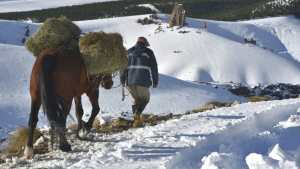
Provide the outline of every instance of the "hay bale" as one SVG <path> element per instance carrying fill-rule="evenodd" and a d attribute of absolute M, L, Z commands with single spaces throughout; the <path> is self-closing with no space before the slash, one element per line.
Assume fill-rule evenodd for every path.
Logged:
<path fill-rule="evenodd" d="M 26 41 L 25 45 L 28 50 L 33 53 L 36 57 L 40 55 L 41 52 L 45 49 L 50 48 L 55 49 L 60 48 L 70 52 L 74 51 L 78 51 L 78 42 L 81 32 L 80 28 L 65 17 L 60 17 L 58 18 L 50 18 L 46 20 L 36 33 L 35 33 Z"/>
<path fill-rule="evenodd" d="M 123 68 L 127 66 L 127 54 L 126 50 L 123 45 L 123 40 L 121 35 L 117 33 L 92 32 L 94 33 L 89 33 L 79 39 L 79 47 L 89 74 L 91 75 L 95 74 L 106 73 L 112 73 Z"/>
<path fill-rule="evenodd" d="M 8 144 L 4 151 L 6 151 L 4 152 L 10 156 L 18 156 L 22 154 L 26 145 L 28 137 L 28 128 L 19 128 L 11 135 L 10 136 L 8 140 Z M 37 129 L 35 129 L 34 134 L 34 136 L 33 141 L 35 142 L 38 138 L 42 136 L 42 133 Z"/>

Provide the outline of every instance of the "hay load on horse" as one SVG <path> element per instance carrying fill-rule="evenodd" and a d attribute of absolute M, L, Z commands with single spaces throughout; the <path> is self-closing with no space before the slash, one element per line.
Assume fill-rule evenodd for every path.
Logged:
<path fill-rule="evenodd" d="M 111 73 L 121 69 L 127 66 L 127 54 L 126 50 L 123 45 L 123 40 L 121 35 L 117 33 L 91 32 L 80 38 L 79 45 L 80 51 L 83 55 L 83 59 L 87 68 L 88 73 L 92 75 L 96 74 L 105 73 Z"/>
<path fill-rule="evenodd" d="M 32 52 L 35 57 L 39 56 L 43 50 L 51 48 L 52 49 L 56 49 L 61 48 L 66 52 L 78 52 L 78 43 L 80 36 L 81 32 L 80 28 L 71 21 L 65 17 L 61 17 L 57 18 L 50 18 L 46 20 L 36 33 L 27 40 L 25 45 L 27 49 L 31 52 Z"/>
<path fill-rule="evenodd" d="M 31 108 L 29 120 L 29 134 L 24 154 L 26 158 L 33 158 L 33 136 L 37 123 L 39 110 L 42 104 L 45 113 L 49 121 L 53 133 L 59 137 L 59 148 L 63 151 L 71 151 L 71 146 L 68 142 L 65 136 L 66 119 L 71 107 L 73 98 L 75 102 L 76 115 L 78 122 L 78 137 L 82 132 L 85 136 L 89 132 L 96 117 L 100 110 L 98 101 L 99 93 L 99 84 L 106 89 L 111 89 L 113 84 L 112 73 L 119 70 L 127 65 L 126 51 L 123 45 L 122 35 L 118 34 L 107 34 L 102 32 L 98 33 L 90 33 L 80 39 L 80 44 L 81 54 L 79 48 L 79 44 L 80 29 L 70 21 L 65 18 L 53 18 L 47 20 L 40 28 L 37 33 L 30 38 L 26 43 L 27 49 L 37 56 L 32 71 L 30 82 Z M 82 121 L 83 110 L 81 102 L 81 95 L 86 93 L 92 105 L 92 112 L 90 118 L 87 122 Z"/>

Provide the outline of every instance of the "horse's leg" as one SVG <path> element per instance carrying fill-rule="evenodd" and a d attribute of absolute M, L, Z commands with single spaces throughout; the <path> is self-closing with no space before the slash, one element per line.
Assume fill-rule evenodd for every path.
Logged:
<path fill-rule="evenodd" d="M 83 113 L 82 103 L 81 100 L 81 96 L 77 96 L 74 98 L 75 104 L 75 110 L 78 123 L 77 134 L 78 137 L 79 135 L 79 131 L 82 129 L 83 125 L 82 119 Z"/>
<path fill-rule="evenodd" d="M 92 105 L 92 112 L 90 117 L 87 123 L 83 122 L 80 117 L 79 121 L 80 119 L 83 127 L 79 130 L 78 135 L 81 138 L 86 138 L 87 135 L 92 127 L 94 120 L 98 113 L 99 113 L 100 109 L 98 102 L 99 93 L 99 89 L 94 89 L 96 90 L 89 91 L 87 94 L 88 97 Z"/>
<path fill-rule="evenodd" d="M 71 146 L 68 142 L 65 135 L 65 127 L 56 127 L 56 131 L 59 137 L 59 147 L 62 151 L 66 152 L 71 151 Z M 67 114 L 68 116 L 71 107 L 72 101 L 72 99 L 66 99 L 68 100 L 64 100 L 63 105 L 63 110 L 65 118 L 64 119 L 64 123 L 65 125 L 63 126 L 66 126 Z"/>
<path fill-rule="evenodd" d="M 31 159 L 33 156 L 33 139 L 34 131 L 36 127 L 38 120 L 38 115 L 39 109 L 41 105 L 41 103 L 39 99 L 33 99 L 32 97 L 31 106 L 31 110 L 29 119 L 28 124 L 28 138 L 26 148 L 25 147 L 24 155 L 27 159 Z"/>
<path fill-rule="evenodd" d="M 98 102 L 99 94 L 99 90 L 98 88 L 92 91 L 87 93 L 87 95 L 92 105 L 92 111 L 91 116 L 87 123 L 86 123 L 85 127 L 89 130 L 91 129 L 94 121 L 100 110 L 99 104 Z"/>

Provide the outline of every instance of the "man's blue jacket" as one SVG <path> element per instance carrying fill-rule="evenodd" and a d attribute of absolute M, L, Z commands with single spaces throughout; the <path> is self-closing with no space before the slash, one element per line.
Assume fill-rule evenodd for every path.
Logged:
<path fill-rule="evenodd" d="M 124 86 L 126 82 L 126 84 L 129 85 L 137 85 L 147 87 L 153 86 L 154 88 L 157 86 L 159 78 L 158 75 L 158 71 L 156 59 L 152 50 L 148 48 L 143 44 L 141 43 L 137 43 L 136 45 L 128 50 L 128 64 L 127 68 L 123 71 L 122 71 L 120 76 L 121 82 Z"/>

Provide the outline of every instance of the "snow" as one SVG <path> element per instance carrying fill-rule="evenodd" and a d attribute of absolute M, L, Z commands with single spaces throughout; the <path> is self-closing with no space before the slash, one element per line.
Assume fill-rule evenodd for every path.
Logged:
<path fill-rule="evenodd" d="M 279 53 L 293 58 L 298 61 L 300 61 L 300 50 L 297 44 L 300 40 L 300 29 L 299 24 L 300 26 L 300 20 L 291 16 L 289 17 L 281 17 L 266 19 L 260 19 L 251 21 L 247 21 L 244 23 L 251 23 L 258 27 L 259 28 L 267 32 L 269 32 L 278 39 L 282 46 L 282 48 L 277 48 L 277 50 Z M 270 38 L 265 38 L 271 40 L 267 44 L 272 44 L 276 43 L 276 40 L 272 40 L 270 36 Z M 264 45 L 273 50 L 276 50 L 276 48 L 267 45 Z M 259 39 L 263 39 L 263 35 L 262 37 L 261 35 Z"/>
<path fill-rule="evenodd" d="M 7 135 L 8 132 L 11 131 L 17 127 L 26 126 L 27 122 L 28 114 L 30 110 L 29 107 L 30 103 L 29 96 L 29 85 L 30 69 L 33 64 L 34 58 L 22 47 L 7 45 L 0 44 L 1 57 L 0 58 L 0 64 L 2 65 L 0 69 L 0 78 L 1 76 L 0 87 L 1 90 L 0 95 L 0 111 L 1 115 L 0 128 L 0 139 Z"/>
<path fill-rule="evenodd" d="M 207 165 L 220 167 L 224 164 L 233 164 L 230 168 L 235 168 L 236 164 L 240 168 L 269 168 L 277 168 L 288 165 L 291 166 L 295 166 L 297 150 L 300 146 L 298 141 L 299 137 L 295 135 L 299 130 L 299 128 L 292 128 L 286 129 L 274 127 L 277 124 L 282 120 L 286 120 L 291 115 L 295 114 L 299 106 L 299 102 L 294 105 L 284 106 L 283 101 L 289 104 L 293 104 L 291 100 L 260 103 L 260 104 L 268 107 L 263 108 L 261 107 L 255 110 L 246 108 L 246 106 L 253 106 L 253 104 L 248 104 L 240 105 L 241 111 L 246 112 L 247 116 L 243 121 L 236 124 L 227 126 L 226 128 L 209 136 L 203 141 L 198 143 L 195 147 L 181 152 L 168 163 L 167 168 L 197 168 L 197 166 L 207 167 Z M 282 146 L 283 150 L 288 151 L 293 154 L 292 158 L 284 157 L 284 160 L 279 160 L 273 159 L 275 153 L 279 154 L 276 144 Z M 268 157 L 268 151 L 273 145 L 275 150 Z M 198 159 L 202 159 L 200 163 Z M 234 163 L 230 162 L 234 159 Z M 298 102 L 299 100 L 293 100 Z"/>
<path fill-rule="evenodd" d="M 136 6 L 141 7 L 143 7 L 148 8 L 157 13 L 161 12 L 153 5 L 151 4 L 140 4 Z"/>
<path fill-rule="evenodd" d="M 30 33 L 31 34 L 37 30 L 38 26 L 38 24 L 29 24 L 24 22 L 12 21 L 8 21 L 0 20 L 0 30 L 2 31 L 0 34 L 0 43 L 3 44 L 9 44 L 14 45 L 23 46 L 22 39 L 23 39 L 25 35 L 27 25 Z"/>
<path fill-rule="evenodd" d="M 29 82 L 31 70 L 34 61 L 34 57 L 22 46 L 17 46 L 0 44 L 0 50 L 2 54 L 0 58 L 0 75 L 1 79 L 0 84 L 0 111 L 3 120 L 0 121 L 0 127 L 6 130 L 4 131 L 0 130 L 0 138 L 6 136 L 8 132 L 20 126 L 26 126 L 28 116 L 30 109 Z M 184 81 L 165 75 L 160 75 L 160 83 L 158 89 L 151 89 L 151 104 L 146 108 L 145 112 L 162 115 L 163 114 L 171 113 L 176 114 L 181 113 L 198 108 L 202 105 L 210 101 L 222 101 L 231 102 L 236 100 L 243 101 L 244 99 L 233 95 L 224 89 L 218 88 L 203 84 L 198 84 Z M 115 83 L 115 87 L 111 90 L 100 89 L 100 95 L 99 102 L 103 116 L 111 116 L 116 117 L 120 116 L 122 111 L 127 112 L 131 111 L 131 105 L 132 99 L 128 96 L 124 102 L 121 101 L 121 88 L 119 84 L 119 77 L 114 78 Z M 83 98 L 83 103 L 86 112 L 90 112 L 91 108 L 90 103 L 85 95 Z M 47 125 L 46 119 L 44 115 L 40 112 L 40 127 Z M 70 121 L 74 119 L 74 110 L 73 108 L 71 117 Z M 129 95 L 128 90 L 125 95 Z"/>
<path fill-rule="evenodd" d="M 291 5 L 295 0 L 274 0 L 267 3 L 267 5 L 269 5 L 273 7 L 287 7 Z"/>
<path fill-rule="evenodd" d="M 299 62 L 294 59 L 296 56 L 291 56 L 290 52 L 286 50 L 284 43 L 275 35 L 270 33 L 264 29 L 249 23 L 237 22 L 223 22 L 196 20 L 192 19 L 188 20 L 189 26 L 179 30 L 167 28 L 167 23 L 163 22 L 161 26 L 162 31 L 157 33 L 158 25 L 148 25 L 144 26 L 136 23 L 136 19 L 144 17 L 142 16 L 128 17 L 89 21 L 76 22 L 86 31 L 100 31 L 119 32 L 124 36 L 126 46 L 130 47 L 134 44 L 137 37 L 142 35 L 147 37 L 158 59 L 160 72 L 180 79 L 192 81 L 207 81 L 230 82 L 230 81 L 243 83 L 251 85 L 277 83 L 281 82 L 299 84 Z M 262 46 L 247 45 L 243 43 L 243 38 L 249 36 L 255 37 Z M 295 23 L 295 27 L 289 29 L 298 31 L 300 24 L 293 17 L 288 17 L 286 22 Z M 208 22 L 208 26 L 207 30 L 199 29 L 200 25 L 204 22 Z M 290 40 L 296 45 L 300 40 L 295 38 Z M 284 69 L 272 69 L 275 67 L 284 67 Z M 272 18 L 265 22 L 273 23 Z M 187 33 L 178 33 L 182 30 L 189 32 Z M 286 52 L 284 56 L 277 52 Z M 264 49 L 265 46 L 272 50 Z M 292 48 L 293 52 L 297 48 Z M 100 24 L 94 24 L 98 21 Z M 276 17 L 273 22 L 277 21 Z"/>
<path fill-rule="evenodd" d="M 85 4 L 97 3 L 101 2 L 118 1 L 116 0 L 83 0 L 85 1 L 79 0 L 32 0 L 4 0 L 0 1 L 0 13 L 14 12 L 29 11 L 46 9 L 53 8 L 68 6 L 80 5 Z"/>
<path fill-rule="evenodd" d="M 280 122 L 278 126 L 279 127 L 287 128 L 294 127 L 300 127 L 300 116 L 298 115 L 292 115 L 292 117 L 291 115 L 287 121 Z"/>
<path fill-rule="evenodd" d="M 237 162 L 239 160 L 234 158 L 232 154 L 228 153 L 220 153 L 214 152 L 209 155 L 204 157 L 203 157 L 202 161 L 203 165 L 202 165 L 201 169 L 219 169 L 224 168 L 229 169 L 239 169 L 240 167 Z"/>
<path fill-rule="evenodd" d="M 269 153 L 269 157 L 272 157 L 270 158 L 280 161 L 286 160 L 284 159 L 288 158 L 288 155 L 280 148 L 279 144 L 276 144 L 273 148 L 271 152 Z"/>
<path fill-rule="evenodd" d="M 159 15 L 162 19 L 160 26 L 155 24 L 147 25 L 143 25 L 136 23 L 137 19 L 145 17 L 149 15 L 142 15 L 140 16 L 122 17 L 116 18 L 82 21 L 75 22 L 81 27 L 84 32 L 96 31 L 117 32 L 121 33 L 124 38 L 124 44 L 128 49 L 135 44 L 137 37 L 144 36 L 148 39 L 159 63 L 159 72 L 182 80 L 195 81 L 210 81 L 226 83 L 231 82 L 242 83 L 253 86 L 258 84 L 285 83 L 299 84 L 300 80 L 300 73 L 299 60 L 300 52 L 298 47 L 300 36 L 300 21 L 292 17 L 280 17 L 248 21 L 234 22 L 227 22 L 193 19 L 188 19 L 188 26 L 181 29 L 173 28 L 167 28 L 166 15 Z M 253 38 L 257 41 L 257 45 L 245 44 L 243 38 Z M 21 39 L 15 35 L 11 35 L 9 39 L 1 38 L 0 43 L 8 43 L 12 41 L 11 38 Z M 13 27 L 13 24 L 6 21 L 0 21 L 7 28 Z M 19 27 L 20 35 L 25 34 L 23 29 Z M 205 23 L 207 23 L 207 29 L 200 28 Z M 157 31 L 159 27 L 162 31 Z M 183 31 L 188 33 L 179 33 Z"/>
<path fill-rule="evenodd" d="M 264 156 L 260 154 L 253 153 L 249 154 L 246 158 L 246 161 L 248 165 L 249 169 L 269 168 L 272 169 L 288 169 L 286 168 L 293 169 L 298 169 L 298 167 L 295 161 L 290 161 L 291 157 L 282 150 L 278 144 L 276 144 L 271 151 L 268 156 Z"/>
<path fill-rule="evenodd" d="M 187 115 L 161 123 L 155 126 L 148 126 L 108 135 L 95 133 L 90 133 L 91 141 L 72 140 L 73 149 L 72 153 L 65 153 L 57 151 L 35 156 L 33 160 L 25 160 L 21 158 L 8 159 L 6 164 L 1 164 L 0 168 L 110 168 L 117 169 L 122 168 L 173 169 L 192 169 L 196 168 L 207 169 L 234 169 L 247 168 L 251 169 L 270 168 L 275 169 L 299 168 L 300 162 L 300 115 L 299 111 L 300 98 L 284 100 L 240 104 L 230 107 Z M 298 34 L 300 23 L 293 17 L 281 17 L 247 21 L 233 22 L 214 21 L 210 20 L 188 19 L 189 26 L 180 29 L 174 28 L 167 28 L 166 16 L 162 15 L 161 31 L 156 30 L 160 25 L 141 25 L 135 22 L 139 18 L 143 18 L 149 15 L 136 16 L 84 21 L 76 21 L 84 32 L 95 31 L 118 32 L 124 36 L 124 45 L 128 48 L 135 44 L 137 36 L 146 36 L 149 41 L 158 61 L 160 76 L 160 83 L 157 89 L 151 89 L 151 101 L 144 112 L 160 115 L 168 113 L 180 114 L 199 107 L 209 101 L 231 101 L 238 100 L 244 102 L 244 99 L 233 95 L 221 87 L 204 83 L 198 83 L 192 81 L 223 82 L 241 82 L 249 85 L 258 84 L 267 84 L 280 82 L 300 84 L 299 50 L 296 46 L 299 42 Z M 0 138 L 7 137 L 7 133 L 20 126 L 26 126 L 30 105 L 30 99 L 28 90 L 30 73 L 35 58 L 26 50 L 21 42 L 24 37 L 26 25 L 32 34 L 40 24 L 0 20 L 0 29 L 6 31 L 0 32 L 0 79 Z M 122 103 L 118 77 L 114 77 L 115 84 L 112 90 L 101 89 L 99 102 L 101 107 L 100 121 L 104 123 L 130 110 L 131 100 L 129 96 Z M 48 126 L 45 116 L 40 112 L 38 127 Z M 84 110 L 90 113 L 91 107 L 85 95 L 83 101 Z M 244 38 L 254 38 L 258 45 L 244 44 Z M 74 107 L 70 116 L 69 121 L 74 117 Z M 198 28 L 206 22 L 208 28 Z"/>
<path fill-rule="evenodd" d="M 251 168 L 280 168 L 285 169 L 288 167 L 296 168 L 296 159 L 297 149 L 300 145 L 298 138 L 295 134 L 299 132 L 299 128 L 292 130 L 273 127 L 280 121 L 285 120 L 291 115 L 295 114 L 300 105 L 300 99 L 289 99 L 289 100 L 254 103 L 247 103 L 227 108 L 222 108 L 210 111 L 190 115 L 186 115 L 178 119 L 171 120 L 152 127 L 148 126 L 144 128 L 127 130 L 121 133 L 109 135 L 93 134 L 93 141 L 82 141 L 76 140 L 72 143 L 74 151 L 71 153 L 65 153 L 57 151 L 42 155 L 36 155 L 32 161 L 28 161 L 18 158 L 16 163 L 11 162 L 1 166 L 4 168 L 16 167 L 17 168 L 46 168 L 50 166 L 57 168 L 111 168 L 115 169 L 125 167 L 129 169 L 134 168 L 151 168 L 155 169 L 162 168 L 179 168 L 183 169 L 196 168 L 208 169 L 215 168 L 224 168 L 228 169 Z M 285 154 L 292 154 L 290 157 Z M 277 148 L 279 144 L 282 148 Z M 272 148 L 270 152 L 268 148 Z"/>

